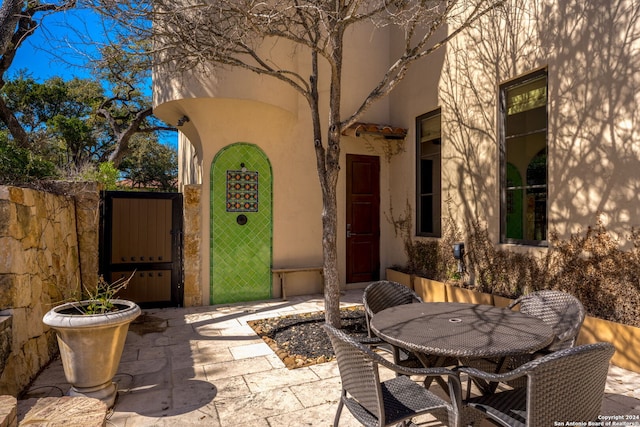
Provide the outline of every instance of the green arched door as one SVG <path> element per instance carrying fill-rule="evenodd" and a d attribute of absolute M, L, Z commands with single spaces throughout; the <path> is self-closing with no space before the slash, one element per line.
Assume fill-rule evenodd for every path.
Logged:
<path fill-rule="evenodd" d="M 262 150 L 253 144 L 243 143 L 236 143 L 222 149 L 213 160 L 211 171 L 211 264 L 210 303 L 215 304 L 266 299 L 271 298 L 272 226 L 272 172 L 270 162 Z"/>

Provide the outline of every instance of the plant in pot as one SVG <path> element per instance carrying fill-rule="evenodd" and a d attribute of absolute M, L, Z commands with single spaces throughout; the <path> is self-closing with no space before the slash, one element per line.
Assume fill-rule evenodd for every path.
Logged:
<path fill-rule="evenodd" d="M 112 381 L 117 371 L 130 323 L 141 313 L 140 307 L 134 302 L 115 298 L 117 292 L 126 287 L 134 274 L 110 284 L 100 276 L 96 292 L 89 292 L 89 298 L 85 300 L 65 303 L 55 307 L 45 314 L 42 321 L 56 331 L 58 343 L 66 379 L 72 386 L 69 392 L 69 396 L 82 396 L 96 398 L 102 401 L 110 408 L 114 405 L 117 393 L 116 384 Z"/>

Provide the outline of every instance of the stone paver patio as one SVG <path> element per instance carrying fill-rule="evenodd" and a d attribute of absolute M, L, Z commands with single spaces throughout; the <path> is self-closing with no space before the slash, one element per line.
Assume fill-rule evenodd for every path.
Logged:
<path fill-rule="evenodd" d="M 289 370 L 247 324 L 247 320 L 323 310 L 322 295 L 292 297 L 287 301 L 276 300 L 238 304 L 189 308 L 152 309 L 143 311 L 144 321 L 133 325 L 129 333 L 116 381 L 119 387 L 119 397 L 113 410 L 109 413 L 107 425 L 122 427 L 155 426 L 272 426 L 331 426 L 340 392 L 337 366 L 335 362 Z M 640 415 L 640 375 L 611 365 L 602 408 L 602 415 Z M 60 361 L 56 360 L 41 373 L 23 398 L 61 396 L 69 390 Z M 349 290 L 341 298 L 343 305 L 361 304 L 362 290 Z M 345 408 L 340 421 L 341 427 L 360 426 Z M 421 426 L 440 426 L 438 422 L 428 417 L 421 421 Z"/>

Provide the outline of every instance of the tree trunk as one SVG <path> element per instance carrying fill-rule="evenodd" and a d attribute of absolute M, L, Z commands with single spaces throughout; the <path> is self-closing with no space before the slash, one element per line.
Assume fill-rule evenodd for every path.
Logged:
<path fill-rule="evenodd" d="M 28 136 L 24 129 L 11 110 L 7 106 L 2 98 L 0 98 L 0 119 L 6 124 L 9 131 L 13 137 L 15 144 L 20 147 L 27 149 L 30 147 L 30 141 Z"/>
<path fill-rule="evenodd" d="M 340 286 L 337 249 L 337 205 L 336 184 L 326 186 L 329 188 L 323 188 L 323 207 L 322 222 L 323 236 L 322 240 L 323 248 L 323 260 L 325 287 L 325 321 L 332 326 L 339 328 L 341 327 L 340 311 Z M 337 183 L 339 168 L 329 166 L 325 171 L 326 183 Z"/>
<path fill-rule="evenodd" d="M 113 163 L 114 167 L 118 168 L 122 162 L 124 158 L 130 151 L 130 140 L 139 131 L 142 124 L 146 118 L 152 115 L 153 111 L 151 107 L 136 112 L 131 119 L 124 130 L 119 129 L 119 125 L 112 115 L 105 107 L 98 110 L 98 115 L 106 118 L 112 130 L 116 136 L 116 142 L 114 150 L 109 157 L 109 161 Z"/>
<path fill-rule="evenodd" d="M 340 286 L 337 251 L 337 198 L 336 194 L 338 174 L 339 174 L 340 134 L 335 132 L 331 132 L 331 129 L 339 129 L 335 126 L 331 126 L 328 136 L 328 150 L 322 143 L 322 130 L 320 121 L 318 84 L 318 53 L 312 50 L 312 74 L 310 78 L 310 90 L 307 100 L 309 104 L 313 129 L 314 145 L 316 154 L 317 168 L 322 194 L 323 205 L 322 220 L 323 274 L 324 278 L 325 322 L 337 328 L 341 328 L 340 309 Z"/>
<path fill-rule="evenodd" d="M 20 13 L 25 2 L 22 0 L 8 0 L 0 2 L 0 56 L 3 56 L 13 36 L 20 17 Z"/>
<path fill-rule="evenodd" d="M 341 78 L 343 51 L 343 28 L 338 27 L 335 31 L 330 31 L 334 35 L 331 39 L 332 49 L 331 66 L 331 79 L 329 99 L 329 122 L 327 138 L 327 150 L 325 156 L 325 169 L 323 185 L 323 242 L 325 285 L 325 319 L 328 324 L 337 328 L 341 328 L 340 309 L 340 283 L 338 271 L 337 238 L 337 185 L 340 168 L 340 145 L 341 135 L 340 131 L 341 119 L 340 115 L 341 93 Z"/>

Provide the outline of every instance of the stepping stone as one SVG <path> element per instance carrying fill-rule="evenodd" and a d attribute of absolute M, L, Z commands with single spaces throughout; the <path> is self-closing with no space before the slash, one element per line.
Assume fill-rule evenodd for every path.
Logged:
<path fill-rule="evenodd" d="M 0 398 L 0 427 L 17 427 L 17 414 L 16 410 L 17 402 L 15 397 L 7 395 L 2 395 Z"/>
<path fill-rule="evenodd" d="M 97 399 L 84 397 L 76 397 L 65 396 L 61 397 L 57 397 L 35 398 L 18 401 L 18 425 L 57 427 L 100 427 L 105 426 L 106 422 L 107 408 L 106 404 Z"/>

